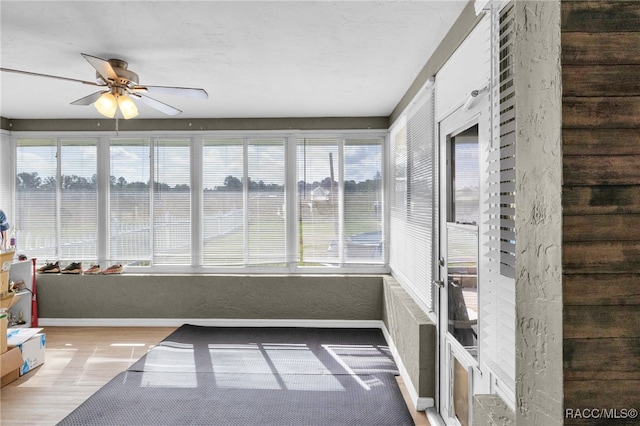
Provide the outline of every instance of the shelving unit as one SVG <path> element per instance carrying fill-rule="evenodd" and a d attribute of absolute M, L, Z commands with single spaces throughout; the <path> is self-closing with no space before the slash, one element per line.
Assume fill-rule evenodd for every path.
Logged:
<path fill-rule="evenodd" d="M 10 273 L 10 282 L 24 281 L 26 290 L 22 290 L 17 293 L 20 297 L 13 307 L 9 308 L 9 312 L 12 317 L 18 318 L 22 317 L 24 324 L 15 325 L 12 327 L 23 327 L 27 328 L 31 327 L 31 311 L 32 301 L 33 273 L 33 267 L 32 260 L 30 259 L 25 261 L 19 261 L 11 264 Z"/>

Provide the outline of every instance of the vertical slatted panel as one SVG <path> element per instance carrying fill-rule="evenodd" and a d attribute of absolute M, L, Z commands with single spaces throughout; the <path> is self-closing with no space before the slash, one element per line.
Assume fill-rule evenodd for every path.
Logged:
<path fill-rule="evenodd" d="M 488 148 L 485 174 L 486 180 L 486 200 L 482 211 L 485 236 L 483 247 L 484 261 L 486 265 L 481 292 L 481 358 L 510 388 L 515 382 L 515 187 L 515 91 L 513 83 L 513 67 L 514 7 L 511 2 L 499 12 L 495 11 L 492 23 L 493 72 L 492 97 L 492 141 Z"/>

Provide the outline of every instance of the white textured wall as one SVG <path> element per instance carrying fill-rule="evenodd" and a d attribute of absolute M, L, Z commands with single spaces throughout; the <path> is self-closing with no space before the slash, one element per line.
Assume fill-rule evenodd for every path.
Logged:
<path fill-rule="evenodd" d="M 561 158 L 561 123 L 562 117 L 560 51 L 560 0 L 528 1 L 517 0 L 516 5 L 516 67 L 517 119 L 517 212 L 516 341 L 516 425 L 550 425 L 563 424 L 562 355 L 561 194 L 562 163 Z"/>

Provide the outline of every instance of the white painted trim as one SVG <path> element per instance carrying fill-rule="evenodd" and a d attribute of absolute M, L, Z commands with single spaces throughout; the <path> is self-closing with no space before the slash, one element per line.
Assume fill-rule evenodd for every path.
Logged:
<path fill-rule="evenodd" d="M 427 409 L 426 410 L 426 414 L 429 425 L 434 426 L 446 426 L 446 425 L 440 414 L 436 409 L 435 407 L 431 407 Z"/>
<path fill-rule="evenodd" d="M 384 323 L 382 323 L 381 329 L 386 339 L 401 376 L 404 382 L 411 401 L 413 404 L 416 411 L 422 411 L 435 406 L 434 399 L 426 397 L 419 397 L 415 387 L 411 380 L 408 372 L 402 361 L 402 360 L 393 340 Z"/>
<path fill-rule="evenodd" d="M 60 326 L 105 327 L 178 327 L 184 324 L 207 326 L 234 327 L 309 327 L 318 328 L 322 327 L 341 328 L 384 328 L 382 320 L 316 320 L 294 319 L 225 319 L 203 318 L 39 318 L 39 326 Z"/>
<path fill-rule="evenodd" d="M 475 11 L 477 16 L 486 11 L 490 9 L 490 5 L 488 5 L 490 0 L 475 0 L 474 5 Z"/>

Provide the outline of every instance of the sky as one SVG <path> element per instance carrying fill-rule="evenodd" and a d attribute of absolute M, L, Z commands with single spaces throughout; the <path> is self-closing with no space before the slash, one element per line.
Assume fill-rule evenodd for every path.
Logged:
<path fill-rule="evenodd" d="M 243 176 L 243 148 L 241 144 L 227 144 L 223 145 L 217 144 L 205 145 L 203 149 L 203 184 L 205 188 L 212 188 L 223 185 L 226 177 L 230 175 L 239 178 Z M 278 144 L 268 142 L 250 144 L 248 150 L 248 163 L 249 177 L 254 181 L 262 181 L 268 184 L 284 185 L 285 154 L 281 139 Z M 123 177 L 128 182 L 148 182 L 150 170 L 149 147 L 120 144 L 113 144 L 110 149 L 110 175 L 117 179 Z M 155 180 L 173 186 L 180 184 L 189 184 L 191 159 L 188 144 L 179 143 L 159 145 L 155 153 L 156 173 Z M 334 179 L 338 181 L 339 171 L 337 145 L 307 145 L 306 151 L 299 144 L 297 153 L 298 169 L 297 182 L 306 177 L 307 182 L 321 181 L 331 175 L 329 152 L 332 153 Z M 344 179 L 359 182 L 374 178 L 381 169 L 381 145 L 347 144 L 344 150 L 345 162 Z M 56 175 L 56 146 L 18 146 L 18 173 L 25 172 L 29 173 L 36 172 L 43 181 L 48 177 Z M 61 169 L 63 174 L 81 176 L 90 180 L 97 172 L 97 150 L 95 145 L 78 145 L 69 146 L 63 145 L 61 152 Z M 307 174 L 303 174 L 303 164 Z"/>

